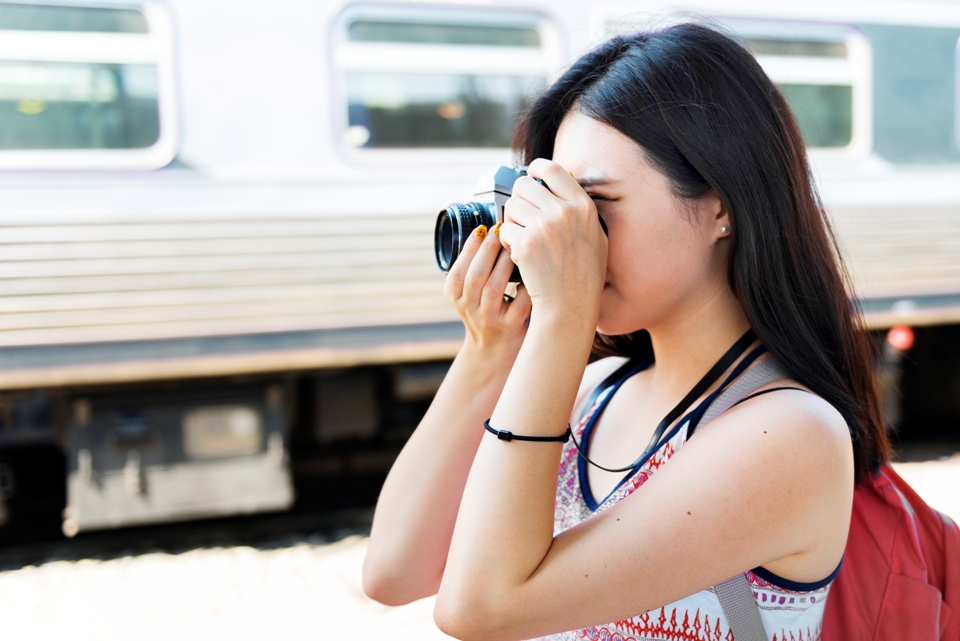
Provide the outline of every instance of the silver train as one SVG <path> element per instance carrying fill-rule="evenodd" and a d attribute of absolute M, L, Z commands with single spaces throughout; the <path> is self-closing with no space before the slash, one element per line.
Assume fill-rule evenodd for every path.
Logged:
<path fill-rule="evenodd" d="M 433 261 L 431 231 L 438 207 L 468 196 L 476 179 L 493 165 L 511 163 L 509 146 L 516 114 L 577 55 L 616 33 L 702 18 L 743 38 L 797 112 L 867 325 L 877 331 L 900 325 L 918 328 L 908 364 L 881 363 L 882 380 L 895 383 L 903 371 L 903 403 L 891 402 L 891 414 L 939 421 L 959 416 L 960 353 L 960 2 L 718 0 L 606 2 L 340 2 L 281 0 L 272 3 L 196 0 L 0 2 L 0 524 L 0 538 L 29 539 L 45 518 L 61 520 L 64 534 L 125 525 L 289 508 L 314 479 L 372 493 L 434 392 L 462 338 L 462 328 L 442 297 L 442 278 Z M 366 499 L 324 489 L 324 506 Z"/>

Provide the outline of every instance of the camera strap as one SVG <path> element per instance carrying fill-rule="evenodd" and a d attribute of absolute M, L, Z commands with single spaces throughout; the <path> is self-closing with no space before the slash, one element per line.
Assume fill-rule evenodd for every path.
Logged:
<path fill-rule="evenodd" d="M 749 329 L 717 362 L 700 380 L 691 390 L 659 423 L 642 455 L 628 466 L 617 468 L 607 468 L 591 460 L 573 434 L 571 429 L 570 437 L 580 455 L 587 463 L 605 471 L 617 473 L 631 471 L 655 449 L 666 430 L 679 418 L 690 405 L 706 392 L 719 378 L 747 349 L 757 338 L 753 330 Z M 646 368 L 653 363 L 651 359 L 638 364 L 632 359 L 619 368 L 597 386 L 582 406 L 588 412 L 604 392 L 610 389 L 610 393 L 590 419 L 591 428 L 602 414 L 610 397 L 623 382 L 633 374 Z"/>

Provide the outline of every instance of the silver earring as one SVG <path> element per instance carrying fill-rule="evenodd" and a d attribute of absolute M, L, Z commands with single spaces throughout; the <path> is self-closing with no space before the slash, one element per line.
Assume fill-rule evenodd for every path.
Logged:
<path fill-rule="evenodd" d="M 723 225 L 720 229 L 721 233 L 727 233 L 728 231 L 728 227 L 724 226 Z"/>

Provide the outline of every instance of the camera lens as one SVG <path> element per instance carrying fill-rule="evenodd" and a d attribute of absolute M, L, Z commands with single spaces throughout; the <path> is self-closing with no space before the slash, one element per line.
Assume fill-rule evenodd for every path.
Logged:
<path fill-rule="evenodd" d="M 482 224 L 490 228 L 495 224 L 495 219 L 490 210 L 493 206 L 477 202 L 463 203 L 453 203 L 439 213 L 435 229 L 435 255 L 438 266 L 443 272 L 447 272 L 453 265 L 473 231 Z"/>

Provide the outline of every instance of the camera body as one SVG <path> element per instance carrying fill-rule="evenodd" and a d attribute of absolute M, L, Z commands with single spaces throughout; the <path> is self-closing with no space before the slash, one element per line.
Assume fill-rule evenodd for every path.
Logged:
<path fill-rule="evenodd" d="M 478 182 L 473 201 L 466 203 L 452 203 L 439 212 L 435 228 L 435 256 L 438 267 L 444 272 L 449 271 L 462 250 L 466 242 L 477 227 L 484 225 L 490 228 L 499 222 L 503 222 L 503 211 L 506 201 L 511 197 L 513 186 L 517 179 L 526 175 L 526 167 L 514 168 L 499 166 L 484 175 Z"/>

